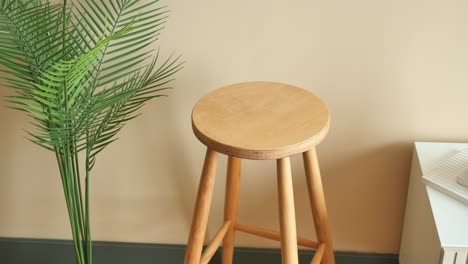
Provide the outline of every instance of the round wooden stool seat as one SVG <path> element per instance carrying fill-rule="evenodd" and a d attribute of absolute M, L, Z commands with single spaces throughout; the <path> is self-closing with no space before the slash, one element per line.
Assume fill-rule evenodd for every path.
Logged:
<path fill-rule="evenodd" d="M 282 264 L 298 264 L 298 245 L 316 249 L 311 264 L 335 264 L 335 260 L 328 216 L 315 146 L 322 141 L 329 129 L 329 112 L 325 104 L 315 95 L 303 89 L 285 84 L 269 82 L 248 82 L 235 84 L 218 89 L 201 98 L 194 107 L 192 114 L 192 126 L 196 136 L 207 148 L 199 185 L 185 257 L 184 264 L 208 264 L 222 243 L 222 264 L 233 264 L 235 233 L 241 232 L 269 239 L 280 241 Z M 276 159 L 279 214 L 280 232 L 263 228 L 237 223 L 238 201 L 242 159 Z M 297 236 L 290 156 L 302 152 L 308 193 L 318 241 L 313 241 Z M 207 246 L 203 249 L 210 208 L 215 182 L 216 169 L 219 152 L 228 155 L 224 212 L 224 220 L 221 226 Z"/>
<path fill-rule="evenodd" d="M 195 134 L 200 141 L 213 150 L 229 155 L 249 159 L 278 159 L 309 150 L 322 141 L 329 129 L 329 112 L 325 104 L 320 98 L 305 90 L 294 86 L 279 83 L 267 82 L 247 82 L 227 86 L 216 90 L 201 98 L 194 107 L 192 114 L 192 125 Z"/>

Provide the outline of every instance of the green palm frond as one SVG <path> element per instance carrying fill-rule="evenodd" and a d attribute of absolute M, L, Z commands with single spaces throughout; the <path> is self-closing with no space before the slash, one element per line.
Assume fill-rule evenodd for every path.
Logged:
<path fill-rule="evenodd" d="M 62 42 L 64 22 L 70 21 L 70 16 L 69 12 L 63 12 L 61 5 L 53 5 L 35 0 L 23 1 L 25 0 L 13 0 L 11 1 L 0 1 L 0 60 L 2 64 L 8 67 L 7 73 L 9 73 L 27 80 L 38 76 L 40 71 L 46 70 L 50 63 L 61 58 L 65 54 L 70 55 L 75 53 L 74 44 Z"/>
<path fill-rule="evenodd" d="M 157 0 L 142 1 L 138 0 L 76 0 L 70 7 L 65 4 L 54 5 L 46 0 L 0 0 L 0 67 L 0 79 L 6 82 L 2 86 L 13 90 L 15 94 L 6 97 L 10 107 L 26 113 L 31 117 L 36 130 L 26 132 L 29 140 L 42 147 L 55 153 L 62 181 L 78 264 L 92 264 L 92 258 L 89 203 L 89 174 L 95 164 L 97 155 L 118 138 L 117 134 L 128 121 L 137 117 L 142 106 L 152 99 L 163 96 L 162 91 L 169 89 L 174 74 L 182 68 L 181 58 L 172 56 L 160 62 L 159 50 L 155 51 L 153 46 L 164 26 L 168 11 L 165 7 L 160 7 Z M 85 190 L 81 190 L 80 151 L 85 151 Z M 150 58 L 156 51 L 156 55 L 151 61 Z"/>
<path fill-rule="evenodd" d="M 72 59 L 62 60 L 51 65 L 49 69 L 39 75 L 36 82 L 32 82 L 34 89 L 23 88 L 25 95 L 8 96 L 8 101 L 14 104 L 13 108 L 26 112 L 36 118 L 34 119 L 43 121 L 36 124 L 43 133 L 34 136 L 33 142 L 48 149 L 52 149 L 59 146 L 69 135 L 73 135 L 75 141 L 79 142 L 86 139 L 84 137 L 86 127 L 84 124 L 89 121 L 90 116 L 86 116 L 89 103 L 83 95 L 91 93 L 85 89 L 93 88 L 89 86 L 90 79 L 83 78 L 92 70 L 101 55 L 104 48 L 110 41 L 123 35 L 130 31 L 131 23 L 114 34 L 101 41 L 92 49 L 79 57 Z"/>
<path fill-rule="evenodd" d="M 159 92 L 171 88 L 167 86 L 172 80 L 167 78 L 181 69 L 182 64 L 178 58 L 173 59 L 169 58 L 155 70 L 157 60 L 157 56 L 147 68 L 134 74 L 121 84 L 100 92 L 96 96 L 96 102 L 95 106 L 91 111 L 94 116 L 101 116 L 90 127 L 90 138 L 89 145 L 91 149 L 90 157 L 92 158 L 91 163 L 91 168 L 94 163 L 95 155 L 116 139 L 114 137 L 126 123 L 126 122 L 138 116 L 137 112 L 147 101 L 164 95 Z"/>
<path fill-rule="evenodd" d="M 152 0 L 147 3 L 141 3 L 144 1 L 133 0 L 109 1 L 110 5 L 103 0 L 85 0 L 78 1 L 76 11 L 83 18 L 76 22 L 77 34 L 82 38 L 89 40 L 89 44 L 95 44 L 97 40 L 96 36 L 100 36 L 106 32 L 113 32 L 117 31 L 128 23 L 133 20 L 132 31 L 121 38 L 109 44 L 106 49 L 92 76 L 95 87 L 102 87 L 123 80 L 130 75 L 138 71 L 142 68 L 141 63 L 150 57 L 153 51 L 149 46 L 157 40 L 159 33 L 163 28 L 167 14 L 166 8 L 157 6 L 158 0 Z"/>

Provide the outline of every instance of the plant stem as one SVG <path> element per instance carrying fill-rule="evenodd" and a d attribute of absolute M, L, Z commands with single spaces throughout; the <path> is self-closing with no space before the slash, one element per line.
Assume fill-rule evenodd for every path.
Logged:
<path fill-rule="evenodd" d="M 82 244 L 82 232 L 80 232 L 80 216 L 79 218 L 80 210 L 78 204 L 78 199 L 79 199 L 77 191 L 77 187 L 74 181 L 75 176 L 72 167 L 72 162 L 73 158 L 70 152 L 71 145 L 69 141 L 67 141 L 64 148 L 64 156 L 66 168 L 68 187 L 68 191 L 71 198 L 71 219 L 73 219 L 72 225 L 72 231 L 74 238 L 74 242 L 75 246 L 78 250 L 79 254 L 77 255 L 77 259 L 79 264 L 85 264 L 84 257 L 84 252 Z"/>
<path fill-rule="evenodd" d="M 68 180 L 67 173 L 65 169 L 65 160 L 62 155 L 61 157 L 59 154 L 64 154 L 59 152 L 62 150 L 56 147 L 55 150 L 56 157 L 60 172 L 64 193 L 67 208 L 71 227 L 72 227 L 72 234 L 75 242 L 76 237 L 73 226 L 74 226 L 73 210 L 68 186 Z M 79 256 L 80 251 L 77 244 L 75 243 L 74 242 L 75 251 L 76 256 Z M 77 257 L 78 263 L 80 263 L 79 259 Z"/>
<path fill-rule="evenodd" d="M 80 234 L 77 228 L 76 217 L 76 213 L 74 201 L 73 188 L 73 183 L 69 181 L 73 176 L 71 173 L 69 161 L 67 154 L 66 146 L 62 146 L 62 147 L 58 149 L 58 153 L 56 152 L 57 161 L 59 165 L 66 202 L 67 207 L 68 211 L 74 244 L 76 257 L 77 257 L 77 264 L 85 264 L 82 259 L 83 252 L 82 251 L 81 243 L 77 243 L 77 241 L 80 241 Z"/>
<path fill-rule="evenodd" d="M 73 148 L 72 152 L 73 152 L 71 159 L 72 167 L 74 174 L 74 175 L 73 179 L 77 194 L 77 200 L 78 206 L 77 210 L 79 210 L 80 226 L 81 227 L 82 237 L 85 237 L 84 229 L 83 225 L 84 221 L 84 213 L 82 200 L 83 201 L 82 197 L 81 184 L 81 180 L 79 168 L 79 159 L 76 144 L 74 139 L 74 143 L 70 144 Z"/>
<path fill-rule="evenodd" d="M 86 243 L 87 257 L 87 264 L 92 264 L 92 244 L 90 224 L 90 183 L 90 169 L 91 171 L 90 162 L 90 157 L 91 149 L 88 144 L 90 137 L 89 128 L 87 125 L 86 130 L 86 140 L 87 148 L 86 146 L 85 169 L 86 174 L 85 179 L 85 217 L 86 215 L 85 224 Z M 92 96 L 90 99 L 92 100 Z"/>
<path fill-rule="evenodd" d="M 92 242 L 91 237 L 90 220 L 89 191 L 90 193 L 89 186 L 90 179 L 89 176 L 90 172 L 89 161 L 89 149 L 87 149 L 86 154 L 86 168 L 85 189 L 85 211 L 86 217 L 85 224 L 87 243 L 87 260 L 87 264 L 92 264 Z"/>

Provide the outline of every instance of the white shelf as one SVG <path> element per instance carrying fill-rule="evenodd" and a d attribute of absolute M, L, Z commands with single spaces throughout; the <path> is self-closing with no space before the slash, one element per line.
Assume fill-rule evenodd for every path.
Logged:
<path fill-rule="evenodd" d="M 468 205 L 460 202 L 430 187 L 426 186 L 441 244 L 445 247 L 468 247 Z M 420 161 L 423 174 L 428 174 L 430 170 L 458 151 L 468 147 L 468 144 L 444 143 L 425 143 L 419 142 L 415 144 L 416 151 Z"/>
<path fill-rule="evenodd" d="M 446 263 L 467 264 L 468 240 L 468 205 L 458 201 L 424 184 L 421 176 L 429 174 L 435 167 L 458 151 L 468 147 L 468 144 L 416 142 L 415 147 L 410 182 L 408 192 L 400 255 L 400 264 L 431 264 Z"/>

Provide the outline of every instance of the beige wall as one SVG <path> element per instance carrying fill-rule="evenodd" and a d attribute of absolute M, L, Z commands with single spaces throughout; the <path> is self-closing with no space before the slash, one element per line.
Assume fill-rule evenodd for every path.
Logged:
<path fill-rule="evenodd" d="M 161 99 L 145 108 L 143 116 L 125 128 L 117 142 L 101 155 L 93 175 L 92 186 L 94 239 L 102 240 L 185 244 L 205 149 L 191 133 L 190 112 L 197 98 L 220 86 L 240 81 L 257 80 L 281 81 L 304 87 L 322 97 L 331 109 L 332 127 L 330 134 L 318 148 L 336 248 L 340 250 L 375 252 L 398 252 L 411 157 L 411 142 L 417 140 L 440 141 L 466 141 L 468 126 L 465 114 L 468 110 L 468 1 L 458 0 L 370 0 L 338 1 L 334 0 L 256 1 L 175 0 L 166 2 L 173 11 L 162 40 L 163 51 L 181 53 L 187 62 L 184 70 L 177 75 L 176 88 L 167 99 Z M 0 236 L 52 238 L 70 238 L 70 233 L 57 170 L 52 155 L 23 139 L 21 129 L 25 127 L 27 119 L 21 114 L 2 108 L 0 116 Z M 242 180 L 239 221 L 271 228 L 278 228 L 274 161 L 246 161 Z M 304 174 L 299 157 L 293 157 L 293 164 L 299 233 L 304 236 L 314 236 L 306 194 Z M 222 219 L 224 177 L 218 177 L 209 226 L 209 236 L 216 231 Z M 277 244 L 243 235 L 238 237 L 237 243 L 244 246 L 277 246 Z M 225 170 L 226 158 L 221 158 L 220 173 Z"/>

